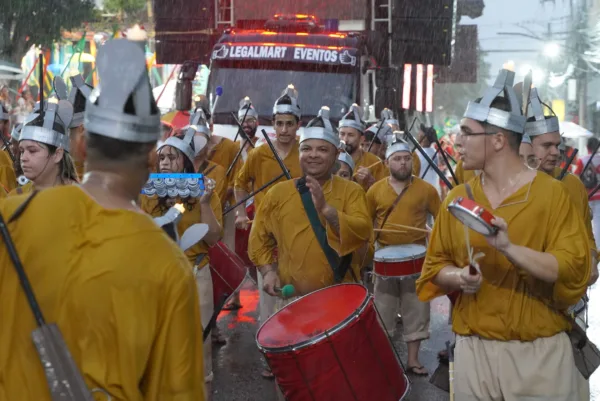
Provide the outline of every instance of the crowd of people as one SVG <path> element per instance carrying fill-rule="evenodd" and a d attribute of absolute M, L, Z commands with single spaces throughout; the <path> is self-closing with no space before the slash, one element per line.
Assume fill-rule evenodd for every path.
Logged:
<path fill-rule="evenodd" d="M 0 245 L 0 308 L 4 328 L 0 333 L 0 400 L 50 400 L 45 372 L 53 367 L 41 363 L 30 335 L 38 326 L 26 295 L 34 294 L 47 322 L 56 323 L 88 388 L 104 400 L 211 400 L 213 392 L 212 346 L 227 341 L 227 333 L 210 326 L 215 310 L 211 250 L 221 245 L 228 230 L 235 230 L 247 249 L 233 244 L 240 257 L 257 269 L 260 323 L 299 298 L 339 283 L 359 283 L 371 288 L 384 330 L 394 338 L 399 314 L 402 321 L 402 339 L 407 345 L 406 375 L 429 376 L 419 357 L 421 342 L 429 338 L 430 300 L 447 295 L 452 301 L 452 327 L 455 334 L 453 391 L 457 400 L 589 400 L 589 383 L 576 365 L 569 333 L 574 329 L 568 315 L 597 278 L 597 225 L 592 225 L 596 199 L 588 203 L 589 185 L 560 168 L 562 141 L 556 117 L 545 115 L 537 91 L 530 91 L 531 117 L 523 115 L 521 95 L 513 90 L 514 73 L 502 69 L 494 86 L 468 105 L 455 142 L 455 188 L 446 188 L 439 169 L 445 150 L 436 148 L 436 130 L 422 125 L 414 141 L 387 109 L 378 123 L 368 126 L 355 104 L 336 125 L 330 120 L 327 105 L 301 130 L 302 109 L 293 85 L 275 99 L 272 114 L 274 141 L 258 146 L 258 114 L 249 98 L 241 99 L 238 117 L 243 133 L 239 142 L 213 134 L 209 102 L 199 101 L 188 126 L 165 133 L 149 82 L 142 47 L 131 39 L 109 40 L 98 52 L 99 87 L 92 88 L 79 77 L 71 77 L 71 93 L 56 90 L 56 97 L 34 105 L 22 124 L 15 122 L 0 158 L 0 214 L 9 230 L 2 235 L 5 245 L 12 237 L 15 253 Z M 163 196 L 141 192 L 152 172 L 167 174 L 203 174 L 205 189 L 195 198 L 186 187 Z M 482 234 L 450 213 L 450 203 L 468 198 L 493 214 L 490 233 Z M 176 239 L 197 223 L 207 226 L 203 240 L 183 249 L 155 222 L 177 206 L 183 209 L 175 225 Z M 391 272 L 389 264 L 402 258 L 420 265 L 408 273 Z M 262 376 L 275 379 L 279 399 L 295 399 L 266 365 Z M 31 286 L 24 285 L 13 256 L 18 255 Z M 225 309 L 241 308 L 239 295 L 234 294 Z M 1 117 L 7 133 L 11 115 L 5 108 Z M 282 296 L 282 287 L 293 285 L 293 296 Z M 581 171 L 595 165 L 582 158 Z M 591 158 L 598 146 L 590 140 Z M 236 204 L 233 214 L 223 213 Z M 208 327 L 213 335 L 202 337 Z"/>

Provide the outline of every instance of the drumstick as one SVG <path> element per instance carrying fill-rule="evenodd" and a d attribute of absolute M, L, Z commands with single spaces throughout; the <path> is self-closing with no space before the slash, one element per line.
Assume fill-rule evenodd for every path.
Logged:
<path fill-rule="evenodd" d="M 469 272 L 472 276 L 477 274 L 477 270 L 473 264 L 473 256 L 472 254 L 473 250 L 470 245 L 470 240 L 469 229 L 465 224 L 464 226 L 465 236 L 465 240 L 466 242 L 469 261 Z"/>
<path fill-rule="evenodd" d="M 405 231 L 396 230 L 384 229 L 374 229 L 375 232 L 380 232 L 397 233 L 408 233 Z"/>
<path fill-rule="evenodd" d="M 387 223 L 387 225 L 394 226 L 394 227 L 403 228 L 407 229 L 421 232 L 429 234 L 431 231 L 427 229 L 423 229 L 415 227 L 399 224 L 391 223 Z"/>
<path fill-rule="evenodd" d="M 370 169 L 375 166 L 383 162 L 380 160 L 378 160 L 378 161 L 364 168 L 369 169 Z M 355 176 L 359 173 L 354 173 L 353 176 Z"/>

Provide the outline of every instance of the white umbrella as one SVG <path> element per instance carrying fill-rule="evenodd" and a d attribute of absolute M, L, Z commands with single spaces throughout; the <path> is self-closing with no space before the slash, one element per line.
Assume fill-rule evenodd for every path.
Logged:
<path fill-rule="evenodd" d="M 560 131 L 563 137 L 566 138 L 576 139 L 577 138 L 584 138 L 593 136 L 593 133 L 577 124 L 572 122 L 560 122 Z"/>
<path fill-rule="evenodd" d="M 171 80 L 166 84 L 166 88 L 157 103 L 158 108 L 164 110 L 170 110 L 174 109 L 175 96 L 176 92 L 176 80 Z M 155 99 L 159 99 L 158 98 L 165 87 L 164 84 L 154 88 L 152 91 Z"/>

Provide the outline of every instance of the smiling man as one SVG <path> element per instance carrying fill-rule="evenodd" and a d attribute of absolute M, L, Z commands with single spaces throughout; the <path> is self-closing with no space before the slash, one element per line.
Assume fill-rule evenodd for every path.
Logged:
<path fill-rule="evenodd" d="M 371 237 L 372 225 L 367 209 L 365 194 L 358 184 L 332 174 L 340 148 L 340 141 L 325 112 L 310 122 L 300 138 L 300 164 L 304 178 L 276 184 L 266 195 L 257 213 L 250 235 L 249 254 L 263 277 L 265 291 L 274 296 L 278 295 L 274 288 L 290 284 L 294 285 L 298 296 L 329 286 L 345 279 L 352 280 L 348 258 L 344 258 L 360 248 Z M 307 213 L 314 213 L 327 232 L 322 244 L 313 230 Z M 323 247 L 334 254 L 340 263 L 330 266 Z M 301 193 L 310 193 L 308 210 L 304 205 Z M 273 250 L 278 246 L 278 266 L 274 264 Z"/>
<path fill-rule="evenodd" d="M 483 170 L 480 175 L 453 189 L 442 204 L 433 231 L 421 276 L 417 282 L 417 293 L 422 302 L 455 291 L 461 291 L 453 310 L 453 330 L 457 335 L 455 351 L 454 380 L 456 398 L 462 401 L 505 400 L 539 400 L 568 401 L 579 399 L 578 371 L 574 363 L 572 345 L 566 332 L 571 330 L 571 324 L 558 310 L 563 311 L 578 302 L 585 292 L 590 272 L 589 244 L 584 224 L 563 185 L 551 176 L 528 168 L 519 159 L 519 146 L 527 123 L 513 89 L 514 72 L 502 69 L 493 87 L 488 89 L 481 99 L 469 103 L 461 123 L 462 159 L 466 170 Z M 467 241 L 464 225 L 448 211 L 449 203 L 460 197 L 471 197 L 495 216 L 491 223 L 497 227 L 495 234 L 484 236 L 469 229 Z M 468 256 L 483 254 L 478 263 Z M 471 264 L 480 270 L 471 275 Z M 467 243 L 474 249 L 468 253 Z"/>

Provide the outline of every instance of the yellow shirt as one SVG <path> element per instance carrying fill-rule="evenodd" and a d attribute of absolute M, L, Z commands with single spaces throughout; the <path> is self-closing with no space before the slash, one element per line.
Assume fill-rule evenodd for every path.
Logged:
<path fill-rule="evenodd" d="M 110 392 L 113 401 L 189 401 L 204 400 L 202 352 L 202 329 L 196 284 L 189 264 L 182 252 L 148 216 L 140 212 L 103 208 L 86 195 L 77 185 L 49 188 L 36 195 L 19 218 L 8 226 L 44 316 L 49 323 L 56 323 L 63 335 L 66 343 L 89 388 L 102 388 Z M 0 332 L 0 399 L 5 400 L 25 400 L 50 401 L 45 375 L 30 336 L 36 324 L 4 245 L 0 242 L 0 314 L 3 328 Z M 8 198 L 0 204 L 0 212 L 7 220 L 28 196 Z"/>
<path fill-rule="evenodd" d="M 225 173 L 235 158 L 239 149 L 239 145 L 235 142 L 227 138 L 223 137 L 221 141 L 211 150 L 211 154 L 209 156 L 209 160 L 219 165 L 225 169 Z M 229 176 L 225 176 L 227 180 L 226 185 L 226 189 L 233 188 L 235 178 L 239 172 L 243 163 L 241 155 L 232 169 Z"/>
<path fill-rule="evenodd" d="M 417 151 L 413 151 L 412 156 L 412 164 L 413 162 L 412 170 L 412 174 L 415 176 L 420 177 L 421 173 L 421 162 L 419 156 L 418 157 Z"/>
<path fill-rule="evenodd" d="M 425 229 L 428 214 L 437 216 L 441 202 L 438 192 L 434 187 L 422 179 L 413 176 L 413 181 L 407 188 L 404 194 L 389 216 L 385 223 L 384 229 L 405 231 L 401 233 L 379 232 L 378 243 L 384 246 L 416 243 L 425 245 L 427 233 L 392 226 L 395 224 L 399 224 L 417 228 Z M 387 211 L 392 206 L 398 195 L 389 182 L 389 177 L 374 184 L 366 194 L 370 217 L 376 222 L 376 226 L 380 228 Z"/>
<path fill-rule="evenodd" d="M 458 160 L 457 164 L 454 171 L 457 178 L 459 182 L 459 184 L 463 184 L 470 181 L 470 180 L 479 175 L 479 171 L 475 170 L 464 170 L 462 160 Z"/>
<path fill-rule="evenodd" d="M 359 150 L 361 153 L 355 161 L 355 167 L 354 171 L 357 172 L 360 167 L 368 168 L 371 174 L 375 179 L 375 181 L 379 181 L 385 177 L 389 176 L 389 169 L 381 159 L 372 153 Z M 365 183 L 359 183 L 365 191 L 369 190 Z"/>
<path fill-rule="evenodd" d="M 17 180 L 12 162 L 9 155 L 4 151 L 0 151 L 0 185 L 8 192 L 17 187 Z"/>
<path fill-rule="evenodd" d="M 296 188 L 296 179 L 277 184 L 266 194 L 256 215 L 251 229 L 249 243 L 249 256 L 256 266 L 263 266 L 274 262 L 273 251 L 277 246 L 278 250 L 279 275 L 282 285 L 293 284 L 299 296 L 334 284 L 333 272 L 318 242 L 307 217 L 299 194 Z M 372 224 L 367 210 L 365 194 L 361 187 L 354 182 L 334 176 L 322 187 L 326 202 L 338 211 L 340 235 L 336 234 L 321 215 L 321 221 L 327 232 L 327 239 L 329 246 L 341 256 L 352 253 L 360 248 L 372 236 Z"/>
<path fill-rule="evenodd" d="M 193 198 L 186 202 L 178 198 L 175 203 L 181 203 L 185 206 L 186 210 L 183 214 L 177 226 L 177 230 L 180 238 L 189 227 L 195 224 L 202 223 L 202 219 L 201 206 L 199 202 L 199 198 Z M 152 197 L 141 195 L 139 200 L 141 209 L 153 217 L 158 217 L 162 216 L 168 211 L 169 207 L 164 204 L 159 204 L 159 199 L 156 195 Z M 197 258 L 201 255 L 205 255 L 198 266 L 203 267 L 209 262 L 208 253 L 208 245 L 203 241 L 201 241 L 184 252 L 192 266 L 196 266 Z M 217 194 L 213 193 L 211 200 L 211 208 L 222 229 L 222 213 L 221 202 Z"/>
<path fill-rule="evenodd" d="M 204 174 L 209 178 L 213 179 L 216 183 L 214 193 L 218 194 L 220 200 L 223 205 L 227 199 L 227 185 L 226 170 L 222 166 L 215 163 L 211 161 L 208 161 L 206 166 L 203 171 L 198 171 Z"/>
<path fill-rule="evenodd" d="M 249 194 L 283 173 L 268 144 L 264 144 L 250 151 L 247 158 L 235 180 L 235 188 L 246 191 Z M 296 142 L 286 157 L 282 161 L 289 171 L 292 178 L 297 178 L 303 176 L 299 161 L 299 144 Z M 275 185 L 273 183 L 271 186 L 255 195 L 254 200 L 256 210 L 260 205 L 262 200 L 267 192 Z M 285 181 L 287 177 L 283 177 L 276 182 Z"/>
<path fill-rule="evenodd" d="M 476 202 L 507 221 L 509 237 L 514 244 L 551 254 L 558 260 L 558 280 L 553 284 L 548 284 L 534 278 L 523 270 L 515 266 L 502 254 L 489 246 L 483 236 L 470 229 L 470 241 L 475 253 L 482 252 L 486 255 L 479 262 L 483 277 L 482 285 L 476 295 L 461 293 L 453 310 L 453 330 L 460 335 L 477 335 L 486 339 L 531 341 L 537 338 L 551 336 L 570 328 L 567 320 L 549 309 L 543 302 L 527 294 L 528 288 L 537 293 L 543 293 L 563 310 L 576 303 L 585 292 L 590 272 L 590 255 L 587 236 L 583 222 L 562 184 L 547 174 L 539 172 L 531 184 L 527 184 L 505 200 L 496 210 L 492 210 L 481 186 L 481 178 L 477 177 L 469 182 Z M 453 189 L 443 203 L 434 227 L 421 277 L 417 281 L 417 293 L 420 300 L 427 301 L 446 293 L 444 289 L 436 286 L 432 280 L 444 266 L 464 267 L 468 264 L 464 226 L 446 210 L 449 202 L 459 197 L 467 197 L 465 186 L 461 185 Z"/>
<path fill-rule="evenodd" d="M 567 192 L 571 198 L 577 210 L 582 217 L 585 225 L 590 245 L 590 249 L 596 252 L 596 245 L 592 227 L 592 220 L 591 216 L 587 190 L 579 178 L 571 173 L 567 173 L 563 178 L 561 182 L 565 185 Z M 562 170 L 561 168 L 555 168 L 553 177 L 558 178 Z"/>
<path fill-rule="evenodd" d="M 28 182 L 23 186 L 17 187 L 11 190 L 8 194 L 9 197 L 25 194 L 28 194 L 32 192 L 34 188 L 32 180 Z"/>

